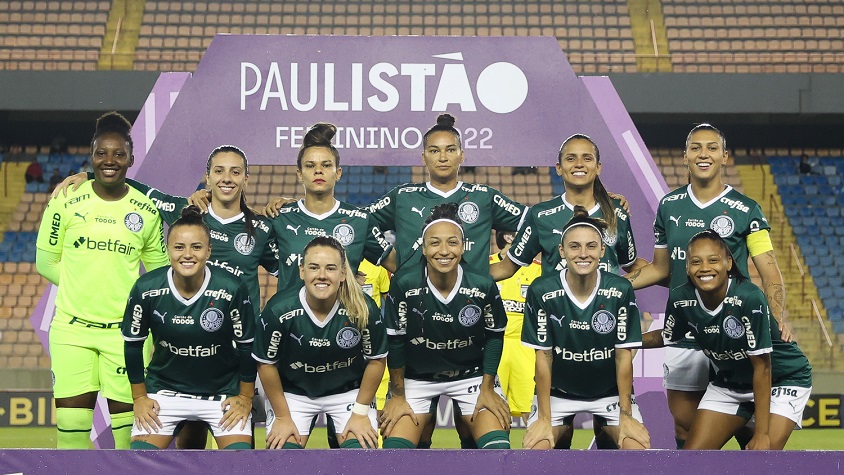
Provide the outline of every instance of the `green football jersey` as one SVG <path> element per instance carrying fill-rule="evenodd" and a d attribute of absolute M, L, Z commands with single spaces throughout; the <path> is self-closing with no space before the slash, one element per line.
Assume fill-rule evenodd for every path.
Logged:
<path fill-rule="evenodd" d="M 192 298 L 186 299 L 179 294 L 173 282 L 173 270 L 169 266 L 146 274 L 139 278 L 132 290 L 126 307 L 121 330 L 125 341 L 143 341 L 152 333 L 154 349 L 145 380 L 148 394 L 164 390 L 199 396 L 232 395 L 239 394 L 240 368 L 239 346 L 247 351 L 254 338 L 255 319 L 253 307 L 245 283 L 229 273 L 216 268 L 206 267 L 203 285 Z"/>
<path fill-rule="evenodd" d="M 492 229 L 516 232 L 528 209 L 497 190 L 485 185 L 459 182 L 453 191 L 445 193 L 427 183 L 407 184 L 396 187 L 368 208 L 377 221 L 381 229 L 394 231 L 396 236 L 395 244 L 397 269 L 414 269 L 420 271 L 422 267 L 421 234 L 426 220 L 435 206 L 449 202 L 458 203 L 458 214 L 463 223 L 465 241 L 463 258 L 471 271 L 484 274 L 490 272 L 488 259 Z"/>
<path fill-rule="evenodd" d="M 669 289 L 686 283 L 686 253 L 689 240 L 696 234 L 707 229 L 715 230 L 727 243 L 733 255 L 735 263 L 745 276 L 749 275 L 747 266 L 748 252 L 746 241 L 748 234 L 771 229 L 759 205 L 750 198 L 727 186 L 723 192 L 707 203 L 702 203 L 694 196 L 690 184 L 668 193 L 659 204 L 654 224 L 655 248 L 664 248 L 669 250 L 671 262 Z"/>
<path fill-rule="evenodd" d="M 92 187 L 93 181 L 84 182 L 76 191 L 69 191 L 66 198 L 58 197 L 49 201 L 43 216 L 36 243 L 38 249 L 61 255 L 58 292 L 55 303 L 56 307 L 67 314 L 98 324 L 106 325 L 119 323 L 124 312 L 126 299 L 139 273 L 141 260 L 149 271 L 169 264 L 163 240 L 161 219 L 152 202 L 136 190 L 130 188 L 126 196 L 116 201 L 105 201 L 98 197 Z"/>
<path fill-rule="evenodd" d="M 306 302 L 305 287 L 275 294 L 267 303 L 261 315 L 252 356 L 259 362 L 277 366 L 285 392 L 316 398 L 346 392 L 360 387 L 368 361 L 387 357 L 388 350 L 385 326 L 379 308 L 372 299 L 366 296 L 369 313 L 366 328 L 362 331 L 348 318 L 345 307 L 338 300 L 324 321 L 320 322 L 315 316 Z"/>
<path fill-rule="evenodd" d="M 276 235 L 279 258 L 278 291 L 283 292 L 288 289 L 301 287 L 302 282 L 299 276 L 299 267 L 305 246 L 316 236 L 333 236 L 344 246 L 349 263 L 353 271 L 357 271 L 359 265 L 364 258 L 377 265 L 390 247 L 389 242 L 385 239 L 373 217 L 366 211 L 338 200 L 333 209 L 321 215 L 312 214 L 305 208 L 303 200 L 284 205 L 279 211 L 279 215 L 271 220 L 272 226 Z"/>
<path fill-rule="evenodd" d="M 247 286 L 251 301 L 260 306 L 260 286 L 258 276 L 258 265 L 263 266 L 271 275 L 278 275 L 278 253 L 276 245 L 275 233 L 268 218 L 258 215 L 252 220 L 253 232 L 251 238 L 246 232 L 246 221 L 243 213 L 227 219 L 219 217 L 210 206 L 208 212 L 203 217 L 203 221 L 209 228 L 211 236 L 211 255 L 207 265 L 221 268 L 242 279 Z M 181 210 L 189 204 L 187 198 L 170 195 L 131 179 L 127 179 L 128 184 L 146 194 L 156 206 L 165 223 L 172 225 L 181 215 Z"/>
<path fill-rule="evenodd" d="M 431 381 L 458 380 L 481 375 L 483 371 L 483 352 L 487 332 L 503 332 L 508 321 L 497 286 L 490 276 L 472 273 L 459 264 L 457 281 L 451 293 L 445 298 L 435 289 L 424 273 L 406 272 L 393 278 L 384 309 L 388 335 L 404 337 L 406 355 L 405 378 Z"/>
<path fill-rule="evenodd" d="M 566 397 L 590 399 L 618 395 L 615 358 L 615 349 L 640 347 L 642 339 L 639 311 L 632 286 L 627 280 L 612 273 L 598 271 L 598 279 L 591 295 L 582 303 L 573 296 L 565 278 L 567 269 L 537 279 L 528 289 L 522 338 L 523 345 L 540 350 L 552 350 L 552 391 L 563 393 Z"/>
<path fill-rule="evenodd" d="M 748 356 L 771 353 L 772 385 L 811 387 L 811 365 L 795 342 L 783 342 L 780 338 L 780 330 L 775 319 L 771 316 L 767 301 L 762 291 L 748 279 L 730 279 L 725 299 L 717 308 L 710 310 L 704 306 L 695 288 L 688 282 L 670 291 L 666 312 L 666 320 L 662 335 L 666 344 L 671 344 L 682 339 L 689 331 L 716 368 L 716 377 L 714 384 L 737 391 L 752 391 L 753 368 Z"/>
<path fill-rule="evenodd" d="M 574 206 L 567 202 L 565 194 L 531 207 L 508 252 L 508 256 L 513 262 L 523 266 L 529 265 L 537 254 L 542 253 L 542 274 L 554 274 L 565 268 L 565 263 L 560 255 L 559 248 L 563 228 L 573 216 Z M 637 255 L 629 214 L 621 207 L 619 200 L 612 200 L 617 220 L 617 231 L 605 236 L 606 252 L 599 265 L 600 270 L 620 274 L 620 268 L 628 266 L 635 262 Z M 596 205 L 588 211 L 590 216 L 596 218 L 604 218 L 600 205 Z"/>

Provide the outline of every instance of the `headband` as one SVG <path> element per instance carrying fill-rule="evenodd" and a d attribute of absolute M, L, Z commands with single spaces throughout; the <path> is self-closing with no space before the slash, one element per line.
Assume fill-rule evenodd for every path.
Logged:
<path fill-rule="evenodd" d="M 584 226 L 589 227 L 595 230 L 599 235 L 603 243 L 604 233 L 597 227 L 589 222 L 581 221 L 582 222 L 577 222 L 566 228 L 563 232 L 561 236 L 561 244 L 563 240 L 565 235 L 565 234 L 574 228 Z"/>
<path fill-rule="evenodd" d="M 423 237 L 429 228 L 433 225 L 437 223 L 444 222 L 448 222 L 453 224 L 457 226 L 461 233 L 461 239 L 465 239 L 464 231 L 461 225 L 456 221 L 452 219 L 446 218 L 440 218 L 432 221 L 425 226 L 422 233 Z"/>

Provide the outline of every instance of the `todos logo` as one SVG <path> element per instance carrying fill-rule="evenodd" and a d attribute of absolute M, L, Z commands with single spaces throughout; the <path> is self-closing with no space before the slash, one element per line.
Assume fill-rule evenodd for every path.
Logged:
<path fill-rule="evenodd" d="M 480 107 L 494 113 L 505 114 L 515 111 L 525 102 L 529 88 L 527 77 L 519 67 L 509 62 L 494 62 L 484 67 L 476 77 L 468 75 L 461 52 L 432 55 L 432 61 L 397 64 L 382 62 L 372 64 L 356 63 L 340 68 L 334 63 L 286 63 L 271 62 L 264 64 L 240 62 L 240 110 L 275 110 L 307 112 L 318 108 L 324 111 L 363 111 L 386 112 L 401 110 L 416 112 L 442 112 L 455 105 L 462 111 L 478 111 Z M 434 88 L 432 97 L 426 93 L 432 84 Z M 342 94 L 337 91 L 351 91 Z"/>

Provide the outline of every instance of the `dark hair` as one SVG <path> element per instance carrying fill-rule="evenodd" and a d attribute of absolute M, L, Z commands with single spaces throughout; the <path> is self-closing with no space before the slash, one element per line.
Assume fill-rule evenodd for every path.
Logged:
<path fill-rule="evenodd" d="M 462 150 L 462 142 L 460 134 L 454 127 L 457 118 L 449 114 L 445 113 L 439 115 L 437 118 L 437 124 L 431 127 L 423 136 L 423 144 L 427 144 L 428 137 L 435 132 L 444 131 L 453 133 L 457 139 L 460 147 Z"/>
<path fill-rule="evenodd" d="M 341 260 L 341 266 L 345 269 L 346 277 L 344 281 L 339 284 L 338 298 L 344 307 L 350 320 L 357 326 L 359 330 L 363 331 L 367 325 L 369 316 L 369 309 L 363 291 L 355 278 L 355 272 L 351 267 L 346 255 L 345 249 L 339 241 L 331 236 L 317 236 L 310 241 L 305 247 L 302 253 L 303 258 L 301 265 L 304 265 L 304 258 L 310 249 L 319 246 L 333 248 L 339 252 Z"/>
<path fill-rule="evenodd" d="M 133 141 L 131 135 L 131 123 L 122 115 L 115 111 L 111 111 L 104 114 L 97 119 L 95 131 L 91 143 L 91 152 L 93 155 L 94 146 L 95 142 L 104 134 L 114 133 L 119 135 L 128 143 L 130 148 L 129 155 L 131 156 L 134 149 Z"/>
<path fill-rule="evenodd" d="M 169 228 L 167 234 L 167 240 L 169 243 L 169 237 L 175 228 L 182 226 L 200 226 L 204 231 L 210 243 L 210 231 L 203 219 L 203 215 L 200 210 L 196 205 L 191 205 L 184 207 L 181 211 L 180 216 Z"/>
<path fill-rule="evenodd" d="M 728 272 L 728 276 L 740 279 L 748 279 L 741 271 L 726 241 L 715 231 L 711 229 L 707 229 L 694 235 L 689 241 L 686 248 L 687 256 L 687 260 L 689 250 L 692 244 L 698 241 L 704 240 L 708 240 L 717 244 L 722 249 L 725 254 L 733 263 L 732 267 Z M 692 282 L 690 278 L 688 282 Z"/>
<path fill-rule="evenodd" d="M 599 176 L 596 176 L 593 185 L 593 197 L 598 203 L 601 209 L 603 217 L 607 227 L 605 233 L 612 234 L 617 234 L 617 218 L 615 212 L 615 208 L 606 190 L 601 181 Z M 561 145 L 558 155 L 558 161 L 561 165 L 564 154 L 564 149 L 572 140 L 586 140 L 594 147 L 596 162 L 600 164 L 600 152 L 596 143 L 587 135 L 580 133 L 576 133 L 565 139 Z"/>
<path fill-rule="evenodd" d="M 504 231 L 496 230 L 495 235 L 495 239 L 496 245 L 500 250 L 506 248 L 507 244 L 505 237 L 508 234 L 516 234 L 510 231 Z"/>
<path fill-rule="evenodd" d="M 297 168 L 301 170 L 302 160 L 307 149 L 314 147 L 322 147 L 326 148 L 331 152 L 335 159 L 335 166 L 340 167 L 340 155 L 337 149 L 331 142 L 337 131 L 337 127 L 329 123 L 315 123 L 309 130 L 304 137 L 302 146 L 300 147 L 297 158 Z"/>
<path fill-rule="evenodd" d="M 462 227 L 463 223 L 458 214 L 458 204 L 453 202 L 449 202 L 445 203 L 441 203 L 433 208 L 430 215 L 426 219 L 424 223 L 425 226 L 438 219 L 447 219 L 453 221 Z"/>
<path fill-rule="evenodd" d="M 598 230 L 602 244 L 604 243 L 608 227 L 607 222 L 603 219 L 590 217 L 587 210 L 583 206 L 575 205 L 572 218 L 566 223 L 562 231 L 560 240 L 561 244 L 567 231 L 576 226 L 581 225 L 589 225 L 594 227 Z"/>
<path fill-rule="evenodd" d="M 244 172 L 247 177 L 249 176 L 248 165 L 248 161 L 244 151 L 238 147 L 233 145 L 221 145 L 214 149 L 210 154 L 207 160 L 206 167 L 206 175 L 210 176 L 211 167 L 213 158 L 218 154 L 227 152 L 237 154 L 243 161 Z M 245 192 L 241 188 L 240 207 L 240 211 L 244 214 L 245 228 L 246 235 L 254 239 L 254 229 L 253 220 L 257 219 L 255 214 L 246 202 Z"/>
<path fill-rule="evenodd" d="M 694 126 L 690 131 L 687 136 L 685 144 L 685 148 L 688 149 L 691 139 L 693 134 L 699 131 L 706 130 L 714 132 L 720 137 L 721 141 L 722 151 L 726 151 L 726 140 L 725 136 L 719 129 L 712 125 L 708 123 L 702 123 Z"/>

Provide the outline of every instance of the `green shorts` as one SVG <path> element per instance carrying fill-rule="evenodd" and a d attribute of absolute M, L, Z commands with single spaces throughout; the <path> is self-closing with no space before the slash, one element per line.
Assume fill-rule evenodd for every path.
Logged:
<path fill-rule="evenodd" d="M 131 387 L 126 373 L 124 355 L 124 342 L 118 321 L 105 325 L 75 318 L 57 309 L 56 315 L 51 324 L 49 335 L 49 345 L 53 378 L 53 389 L 55 398 L 68 398 L 92 392 L 100 392 L 106 399 L 132 404 Z"/>

